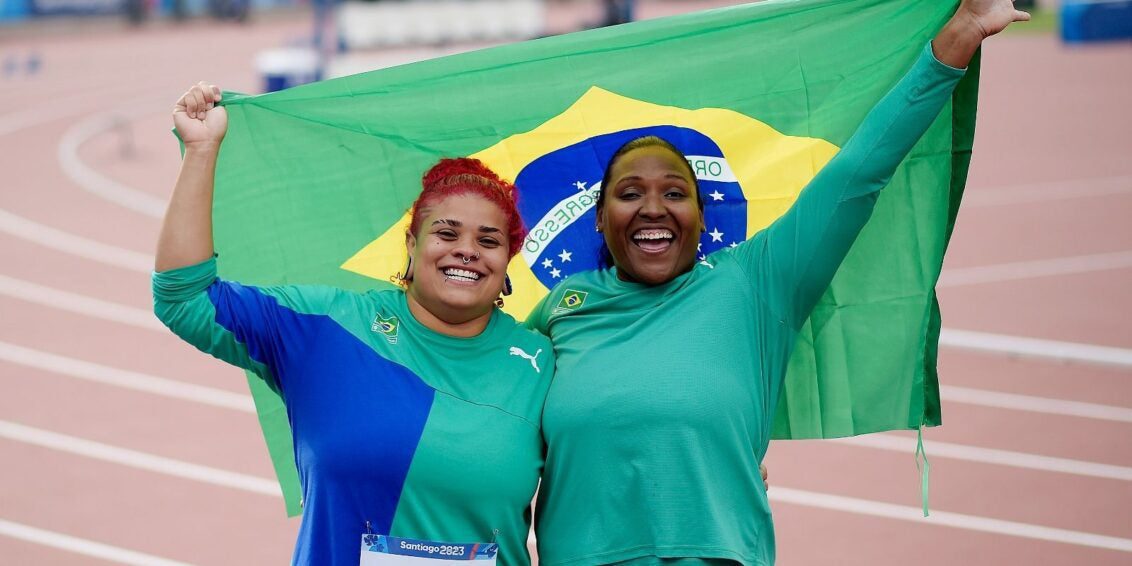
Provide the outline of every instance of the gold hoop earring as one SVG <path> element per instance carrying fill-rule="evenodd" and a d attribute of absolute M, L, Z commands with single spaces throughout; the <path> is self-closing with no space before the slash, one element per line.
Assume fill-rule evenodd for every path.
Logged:
<path fill-rule="evenodd" d="M 395 284 L 402 287 L 407 287 L 409 282 L 411 282 L 413 277 L 412 270 L 412 256 L 409 256 L 405 270 L 401 273 L 394 274 L 390 279 Z"/>

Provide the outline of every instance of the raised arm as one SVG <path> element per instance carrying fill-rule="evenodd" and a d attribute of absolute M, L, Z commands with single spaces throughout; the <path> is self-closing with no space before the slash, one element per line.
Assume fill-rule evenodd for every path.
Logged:
<path fill-rule="evenodd" d="M 155 271 L 160 272 L 201 263 L 214 255 L 212 233 L 212 206 L 215 169 L 220 146 L 227 129 L 227 110 L 215 105 L 222 99 L 219 87 L 201 82 L 191 88 L 177 101 L 173 113 L 174 124 L 185 146 L 182 164 L 159 237 L 155 261 Z"/>
<path fill-rule="evenodd" d="M 276 361 L 268 355 L 279 349 L 272 346 L 278 334 L 276 308 L 288 299 L 302 299 L 292 288 L 276 288 L 273 295 L 264 290 L 218 280 L 212 234 L 212 206 L 215 170 L 219 150 L 227 128 L 226 110 L 215 105 L 221 99 L 220 88 L 201 82 L 189 89 L 176 103 L 173 114 L 174 124 L 184 145 L 183 160 L 158 241 L 153 280 L 154 309 L 158 318 L 176 334 L 199 349 L 235 365 L 254 371 L 275 387 L 270 368 Z"/>
<path fill-rule="evenodd" d="M 1012 21 L 1028 19 L 1028 14 L 1014 10 L 1011 0 L 966 0 L 904 77 L 876 105 L 834 158 L 815 176 L 784 215 L 734 252 L 753 272 L 753 278 L 764 286 L 769 307 L 793 328 L 800 328 L 829 283 L 871 214 L 879 192 L 888 183 L 897 167 L 941 111 L 982 40 L 1006 27 Z"/>

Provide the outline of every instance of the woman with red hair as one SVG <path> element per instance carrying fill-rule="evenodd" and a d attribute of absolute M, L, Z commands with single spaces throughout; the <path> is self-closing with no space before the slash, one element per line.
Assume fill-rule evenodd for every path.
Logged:
<path fill-rule="evenodd" d="M 295 564 L 366 564 L 378 554 L 410 554 L 427 558 L 478 557 L 508 565 L 528 564 L 527 540 L 531 502 L 543 464 L 540 413 L 555 366 L 548 339 L 522 327 L 494 305 L 507 286 L 506 268 L 524 238 L 513 187 L 475 159 L 444 159 L 425 174 L 406 241 L 409 260 L 401 279 L 405 288 L 356 293 L 319 286 L 254 287 L 217 279 L 211 215 L 215 165 L 228 122 L 218 87 L 200 83 L 182 96 L 174 109 L 174 123 L 185 145 L 184 158 L 158 244 L 153 285 L 156 314 L 172 331 L 201 350 L 255 373 L 280 394 L 287 408 L 303 495 L 304 514 L 293 558 Z"/>

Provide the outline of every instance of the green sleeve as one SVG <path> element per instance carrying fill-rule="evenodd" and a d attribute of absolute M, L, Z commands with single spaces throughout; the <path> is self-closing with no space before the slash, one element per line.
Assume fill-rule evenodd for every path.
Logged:
<path fill-rule="evenodd" d="M 286 384 L 282 383 L 278 356 L 287 351 L 302 351 L 304 338 L 295 334 L 294 313 L 325 314 L 334 306 L 346 306 L 343 300 L 355 295 L 330 287 L 285 286 L 257 288 L 218 279 L 215 257 L 199 264 L 153 274 L 152 280 L 155 312 L 158 318 L 176 334 L 200 350 L 254 373 L 259 378 L 249 377 L 249 383 L 274 467 L 283 490 L 289 517 L 301 513 L 299 480 L 295 464 L 289 417 L 284 402 Z"/>
<path fill-rule="evenodd" d="M 218 323 L 216 309 L 208 294 L 209 286 L 218 281 L 216 261 L 215 256 L 201 263 L 167 271 L 153 273 L 152 284 L 155 316 L 175 334 L 198 349 L 229 363 L 254 372 L 271 383 L 270 374 L 262 363 L 258 363 L 250 357 L 245 343 L 238 341 L 233 334 Z"/>
<path fill-rule="evenodd" d="M 873 108 L 842 148 L 802 191 L 797 200 L 784 215 L 746 242 L 729 251 L 742 263 L 772 312 L 795 329 L 799 329 L 829 285 L 836 271 L 871 214 L 880 191 L 890 180 L 897 167 L 950 99 L 951 93 L 966 71 L 944 65 L 935 58 L 929 43 L 911 69 Z"/>
<path fill-rule="evenodd" d="M 285 350 L 289 333 L 296 329 L 294 313 L 326 314 L 344 291 L 327 287 L 303 286 L 252 287 L 222 280 L 217 277 L 216 257 L 198 264 L 153 274 L 154 311 L 158 319 L 177 335 L 200 350 L 232 364 L 256 373 L 274 388 L 278 387 L 270 370 L 279 360 L 275 357 Z"/>

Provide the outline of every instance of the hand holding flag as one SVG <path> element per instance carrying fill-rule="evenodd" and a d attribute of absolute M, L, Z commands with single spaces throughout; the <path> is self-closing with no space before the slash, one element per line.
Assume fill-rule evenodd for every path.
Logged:
<path fill-rule="evenodd" d="M 1030 13 L 1014 9 L 1013 0 L 964 0 L 955 13 L 933 41 L 933 50 L 935 55 L 941 62 L 956 68 L 966 68 L 983 40 L 1002 31 L 1015 21 L 1030 21 Z"/>
<path fill-rule="evenodd" d="M 982 31 L 982 40 L 1000 32 L 1013 22 L 1030 20 L 1030 13 L 1014 9 L 1014 0 L 964 0 L 956 12 L 961 18 L 970 18 Z"/>
<path fill-rule="evenodd" d="M 227 111 L 215 105 L 221 100 L 221 92 L 218 86 L 209 85 L 202 81 L 188 90 L 175 104 L 173 118 L 177 134 L 184 144 L 184 154 L 181 169 L 160 234 L 155 261 L 155 270 L 159 272 L 199 263 L 214 255 L 212 224 L 212 207 L 216 166 L 221 143 L 227 131 Z"/>
<path fill-rule="evenodd" d="M 177 101 L 173 113 L 174 124 L 176 129 L 187 148 L 200 143 L 220 144 L 227 130 L 227 110 L 215 105 L 221 100 L 220 88 L 202 81 L 192 87 Z"/>

